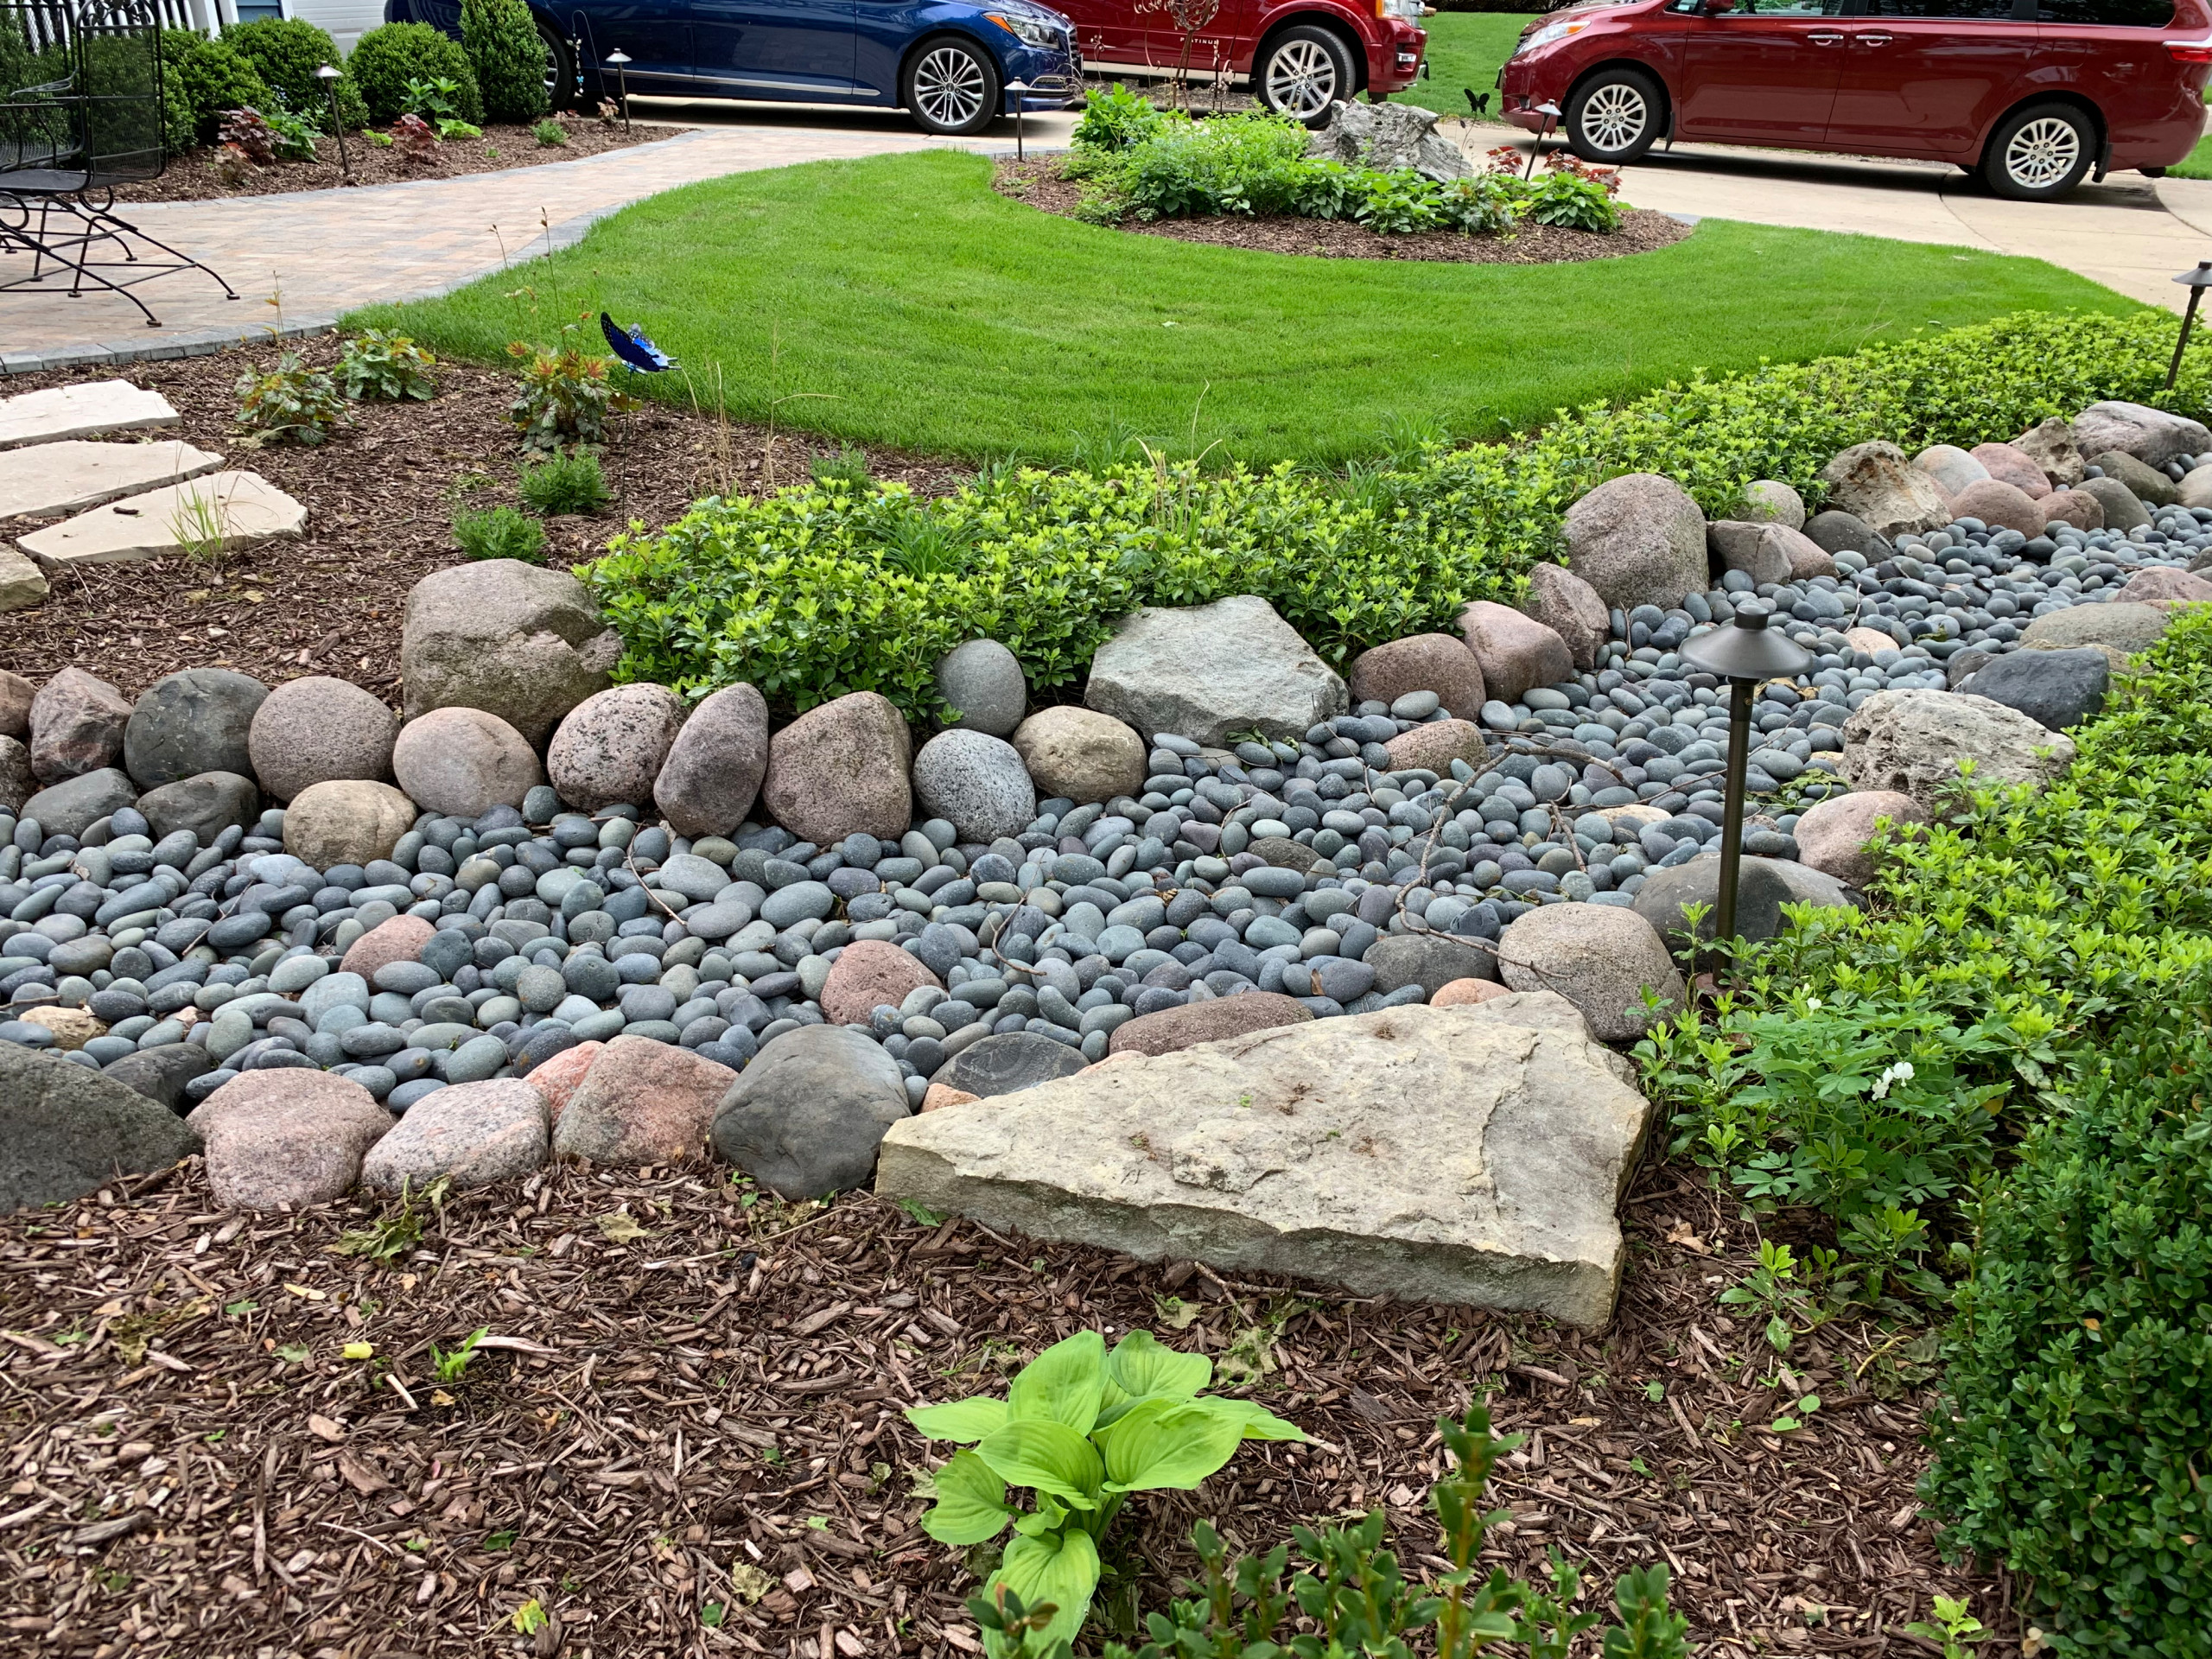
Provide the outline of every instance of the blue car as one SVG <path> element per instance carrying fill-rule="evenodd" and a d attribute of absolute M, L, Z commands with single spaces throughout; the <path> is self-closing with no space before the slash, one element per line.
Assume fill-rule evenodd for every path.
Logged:
<path fill-rule="evenodd" d="M 1006 86 L 1024 83 L 1024 110 L 1061 109 L 1081 96 L 1082 65 L 1069 19 L 1033 0 L 995 0 L 988 6 L 966 0 L 530 0 L 546 52 L 548 87 L 556 106 L 613 97 L 623 84 L 631 94 L 692 99 L 716 98 L 905 110 L 918 126 L 932 134 L 971 135 L 1014 109 Z M 426 22 L 459 39 L 460 0 L 387 0 L 385 21 Z M 618 50 L 628 59 L 620 76 L 605 60 Z"/>

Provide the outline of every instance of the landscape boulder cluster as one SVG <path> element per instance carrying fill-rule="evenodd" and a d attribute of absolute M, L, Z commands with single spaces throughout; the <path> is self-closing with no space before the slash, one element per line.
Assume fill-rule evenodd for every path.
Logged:
<path fill-rule="evenodd" d="M 1566 515 L 1562 563 L 1536 569 L 1520 607 L 1471 602 L 1452 629 L 1376 644 L 1336 671 L 1258 597 L 1135 613 L 1096 655 L 1080 702 L 1036 705 L 1012 652 L 977 639 L 938 665 L 946 720 L 920 729 L 870 690 L 784 715 L 742 683 L 690 702 L 663 685 L 612 683 L 622 647 L 574 577 L 504 560 L 439 571 L 410 594 L 403 641 L 404 719 L 358 686 L 315 676 L 272 687 L 219 667 L 168 674 L 133 699 L 84 668 L 0 684 L 0 1205 L 48 1203 L 202 1148 L 218 1198 L 244 1207 L 315 1204 L 366 1185 L 493 1181 L 560 1156 L 639 1166 L 716 1154 L 789 1198 L 882 1180 L 886 1189 L 1061 1236 L 1603 1321 L 1618 1270 L 1612 1207 L 1648 1116 L 1613 1055 L 1684 995 L 1686 908 L 1715 898 L 1730 690 L 1681 655 L 1690 639 L 1758 606 L 1813 656 L 1803 677 L 1757 689 L 1741 925 L 1770 936 L 1786 904 L 1854 905 L 1885 838 L 1929 821 L 1969 760 L 1976 781 L 2041 785 L 2071 760 L 2067 737 L 2177 606 L 2211 598 L 2212 433 L 2162 411 L 2107 404 L 1973 451 L 1862 444 L 1834 458 L 1817 515 L 1785 484 L 1759 483 L 1713 523 L 1669 479 L 1631 474 L 1596 487 Z M 1465 1163 L 1425 1254 L 1382 1243 L 1439 1168 L 1404 1115 L 1449 1092 Z M 1107 1180 L 1099 1135 L 1143 1170 Z M 1338 1166 L 1359 1146 L 1395 1148 L 1387 1166 Z"/>

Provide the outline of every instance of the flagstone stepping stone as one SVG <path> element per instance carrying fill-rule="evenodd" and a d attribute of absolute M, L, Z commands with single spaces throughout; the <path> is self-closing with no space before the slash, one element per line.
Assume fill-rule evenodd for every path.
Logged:
<path fill-rule="evenodd" d="M 198 477 L 221 466 L 224 458 L 175 439 L 141 443 L 69 440 L 38 446 L 33 453 L 0 453 L 0 518 L 78 512 L 121 497 Z"/>
<path fill-rule="evenodd" d="M 13 548 L 0 543 L 0 613 L 29 607 L 41 603 L 50 592 L 48 579 L 34 563 Z"/>
<path fill-rule="evenodd" d="M 227 471 L 113 502 L 18 538 L 22 550 L 41 560 L 67 564 L 141 562 L 177 555 L 202 531 L 211 537 L 220 530 L 220 551 L 234 551 L 276 539 L 300 536 L 307 517 L 306 508 L 253 472 Z"/>
<path fill-rule="evenodd" d="M 179 423 L 181 417 L 163 397 L 118 379 L 43 390 L 0 400 L 0 449 Z"/>

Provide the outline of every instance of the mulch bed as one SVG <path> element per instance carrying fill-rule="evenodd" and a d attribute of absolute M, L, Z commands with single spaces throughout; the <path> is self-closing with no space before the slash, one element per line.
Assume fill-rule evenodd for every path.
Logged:
<path fill-rule="evenodd" d="M 435 164 L 409 163 L 393 148 L 376 146 L 363 133 L 349 133 L 345 144 L 353 185 L 376 185 L 498 171 L 572 160 L 678 136 L 667 127 L 634 127 L 628 132 L 595 119 L 570 115 L 559 118 L 569 137 L 564 145 L 541 145 L 528 125 L 486 125 L 480 138 L 454 138 L 440 143 Z M 339 188 L 346 182 L 335 139 L 327 135 L 317 137 L 317 161 L 282 162 L 251 169 L 237 185 L 227 185 L 212 167 L 217 147 L 199 148 L 172 158 L 158 179 L 118 188 L 117 201 L 141 203 L 220 200 Z"/>
<path fill-rule="evenodd" d="M 1577 262 L 1654 251 L 1688 238 L 1694 227 L 1654 209 L 1624 209 L 1620 231 L 1610 235 L 1529 224 L 1504 236 L 1478 236 L 1449 230 L 1395 235 L 1376 232 L 1353 222 L 1283 216 L 1221 216 L 1193 219 L 1124 220 L 1115 229 L 1225 247 L 1326 257 L 1525 264 Z M 1073 217 L 1083 186 L 1059 175 L 1060 161 L 1054 159 L 1020 164 L 1001 163 L 994 184 L 1001 194 L 1058 217 Z"/>
<path fill-rule="evenodd" d="M 1198 1493 L 1141 1496 L 1117 1526 L 1119 1581 L 1150 1609 L 1190 1570 L 1189 1522 L 1211 1516 L 1239 1548 L 1380 1505 L 1408 1568 L 1435 1547 L 1422 1496 L 1442 1465 L 1432 1421 L 1487 1391 L 1500 1428 L 1529 1435 L 1491 1491 L 1513 1516 L 1491 1539 L 1496 1560 L 1534 1575 L 1553 1548 L 1592 1563 L 1588 1605 L 1605 1605 L 1620 1570 L 1665 1559 L 1700 1654 L 1922 1654 L 1931 1647 L 1898 1630 L 1940 1592 L 1968 1595 L 2003 1642 L 2016 1633 L 2004 1582 L 1943 1565 L 1912 1496 L 1925 1394 L 1898 1372 L 1902 1338 L 1864 1325 L 1833 1325 L 1797 1343 L 1787 1385 L 1755 1325 L 1726 1318 L 1715 1299 L 1755 1261 L 1756 1236 L 1702 1185 L 1665 1166 L 1644 1171 L 1624 1208 L 1632 1254 L 1619 1319 L 1601 1338 L 1466 1310 L 1357 1300 L 918 1220 L 864 1195 L 785 1207 L 724 1169 L 554 1169 L 412 1212 L 348 1204 L 299 1214 L 221 1215 L 194 1161 L 66 1208 L 0 1220 L 0 1426 L 9 1453 L 0 1515 L 0 1630 L 41 1653 L 322 1656 L 782 1654 L 806 1659 L 976 1652 L 971 1563 L 921 1533 L 916 1483 L 941 1457 L 899 1414 L 906 1404 L 1001 1390 L 1008 1370 L 1077 1328 L 1155 1328 L 1172 1344 L 1243 1363 L 1254 1394 L 1316 1438 L 1312 1446 L 1251 1445 Z M 460 1381 L 439 1384 L 430 1357 L 486 1326 L 492 1335 Z M 1804 1387 L 1827 1402 L 1805 1428 L 1777 1436 L 1764 1427 Z M 387 1258 L 349 1253 L 381 1223 Z M 516 1617 L 533 1601 L 549 1617 L 526 1641 Z"/>
<path fill-rule="evenodd" d="M 152 680 L 185 667 L 232 667 L 270 683 L 312 673 L 351 679 L 398 706 L 400 633 L 406 592 L 424 575 L 461 560 L 448 524 L 455 503 L 478 508 L 516 501 L 520 446 L 506 416 L 518 385 L 512 375 L 442 362 L 439 396 L 430 403 L 353 404 L 353 423 L 321 448 L 242 447 L 234 385 L 244 366 L 273 362 L 277 348 L 268 346 L 183 360 L 131 365 L 123 378 L 166 395 L 183 420 L 150 435 L 181 438 L 266 478 L 309 508 L 305 537 L 227 556 L 219 565 L 178 560 L 80 568 L 53 577 L 54 592 L 41 606 L 10 613 L 0 626 L 0 664 L 39 682 L 73 664 L 97 674 L 134 698 Z M 593 557 L 634 520 L 656 529 L 680 517 L 698 496 L 804 480 L 810 455 L 835 454 L 836 442 L 778 432 L 771 466 L 765 429 L 650 402 L 614 421 L 601 464 L 617 499 L 602 515 L 548 520 L 547 563 L 562 569 Z M 969 475 L 949 462 L 869 450 L 873 474 L 933 496 L 950 491 Z M 6 378 L 0 397 L 92 378 L 82 371 Z M 306 361 L 327 366 L 339 354 L 334 337 L 297 343 Z M 36 520 L 0 522 L 0 537 L 24 533 Z"/>

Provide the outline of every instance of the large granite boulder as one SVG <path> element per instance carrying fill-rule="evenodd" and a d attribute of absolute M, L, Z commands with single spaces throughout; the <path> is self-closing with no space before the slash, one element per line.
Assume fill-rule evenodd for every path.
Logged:
<path fill-rule="evenodd" d="M 92 824 L 136 801 L 139 791 L 126 773 L 118 768 L 106 768 L 69 778 L 31 794 L 22 804 L 20 817 L 35 819 L 48 833 L 80 836 Z"/>
<path fill-rule="evenodd" d="M 1709 559 L 1722 570 L 1744 571 L 1758 586 L 1789 581 L 1791 564 L 1788 548 L 1772 532 L 1777 526 L 1738 520 L 1715 520 L 1706 527 Z"/>
<path fill-rule="evenodd" d="M 2027 537 L 2042 536 L 2047 523 L 2047 512 L 2038 501 L 2012 484 L 1992 477 L 1972 482 L 1955 495 L 1951 511 L 1958 517 L 1981 519 L 1991 530 L 2012 529 Z"/>
<path fill-rule="evenodd" d="M 1602 1041 L 1627 1042 L 1642 1038 L 1652 1024 L 1680 1008 L 1686 989 L 1662 941 L 1649 922 L 1632 910 L 1591 904 L 1548 905 L 1520 916 L 1506 927 L 1497 944 L 1497 976 L 1516 991 L 1550 991 L 1562 996 L 1582 1014 L 1592 1035 Z M 1645 1004 L 1647 990 L 1658 999 L 1656 1011 Z"/>
<path fill-rule="evenodd" d="M 745 822 L 751 812 L 766 770 L 770 740 L 770 718 L 764 697 L 754 686 L 741 683 L 712 693 L 693 709 L 670 748 L 654 785 L 653 802 L 677 834 L 693 837 L 729 834 Z"/>
<path fill-rule="evenodd" d="M 1465 605 L 1458 619 L 1464 639 L 1478 663 L 1491 698 L 1512 703 L 1534 687 L 1551 685 L 1573 677 L 1573 655 L 1563 639 L 1550 627 L 1508 607 L 1479 600 Z"/>
<path fill-rule="evenodd" d="M 48 785 L 115 766 L 121 757 L 131 704 L 115 687 L 79 668 L 63 668 L 41 686 L 31 702 L 29 748 L 35 777 Z"/>
<path fill-rule="evenodd" d="M 1207 746 L 1224 746 L 1237 733 L 1256 729 L 1271 738 L 1299 741 L 1312 726 L 1344 712 L 1348 702 L 1345 684 L 1263 598 L 1242 594 L 1189 608 L 1143 608 L 1126 619 L 1093 658 L 1084 697 L 1086 706 L 1123 721 L 1141 734 L 1178 734 Z"/>
<path fill-rule="evenodd" d="M 1477 719 L 1487 695 L 1481 669 L 1463 641 L 1449 634 L 1424 632 L 1371 647 L 1353 659 L 1349 668 L 1350 696 L 1352 702 L 1375 701 L 1390 704 L 1403 696 L 1420 691 L 1434 691 L 1449 714 L 1464 720 Z"/>
<path fill-rule="evenodd" d="M 1580 1015 L 1561 998 L 1541 994 L 1443 1009 L 1417 1006 L 1268 1028 L 1154 1056 L 1125 1058 L 982 1104 L 902 1119 L 883 1138 L 875 1191 L 1039 1238 L 1093 1243 L 1147 1261 L 1187 1259 L 1237 1273 L 1294 1276 L 1407 1300 L 1526 1310 L 1595 1329 L 1610 1319 L 1625 1252 L 1614 1212 L 1650 1122 L 1629 1065 L 1592 1039 Z"/>
<path fill-rule="evenodd" d="M 2045 475 L 2054 490 L 2062 490 L 2081 483 L 2086 465 L 2069 423 L 2055 417 L 2047 419 L 2015 438 L 2009 446 L 2022 454 Z"/>
<path fill-rule="evenodd" d="M 1913 457 L 1912 465 L 1933 477 L 1947 494 L 1955 496 L 1970 485 L 1990 478 L 1988 469 L 1967 451 L 1950 443 L 1929 446 Z"/>
<path fill-rule="evenodd" d="M 830 967 L 817 998 L 825 1018 L 835 1025 L 866 1025 L 878 1006 L 899 1007 L 913 990 L 927 986 L 942 989 L 942 981 L 915 957 L 887 940 L 861 940 L 845 944 Z"/>
<path fill-rule="evenodd" d="M 481 709 L 505 721 L 534 746 L 543 745 L 568 711 L 605 688 L 621 650 L 620 637 L 607 627 L 582 583 L 568 574 L 512 560 L 468 563 L 432 573 L 408 594 L 402 641 L 402 667 L 408 719 L 450 705 Z"/>
<path fill-rule="evenodd" d="M 1910 464 L 1897 444 L 1878 441 L 1849 447 L 1831 459 L 1820 473 L 1831 507 L 1855 515 L 1887 540 L 1906 532 L 1931 531 L 1950 522 L 1950 509 L 1942 490 L 1932 477 Z"/>
<path fill-rule="evenodd" d="M 1120 720 L 1069 704 L 1042 709 L 1021 722 L 1011 740 L 1035 784 L 1049 798 L 1063 798 L 1081 804 L 1105 801 L 1123 794 L 1134 797 L 1142 791 L 1148 753 L 1142 738 Z"/>
<path fill-rule="evenodd" d="M 1747 484 L 1742 492 L 1741 513 L 1745 521 L 1764 524 L 1776 524 L 1790 530 L 1803 530 L 1808 517 L 1802 497 L 1792 486 L 1777 480 L 1762 480 Z"/>
<path fill-rule="evenodd" d="M 1794 836 L 1798 843 L 1800 860 L 1808 868 L 1834 878 L 1850 887 L 1864 889 L 1874 880 L 1880 865 L 1872 844 L 1878 839 L 1889 846 L 1918 834 L 1929 820 L 1926 810 L 1909 796 L 1891 791 L 1859 790 L 1828 797 L 1808 809 L 1801 817 Z"/>
<path fill-rule="evenodd" d="M 2117 601 L 2163 606 L 2188 605 L 2212 602 L 2212 582 L 2200 575 L 2167 567 L 2146 567 L 2132 574 L 2115 595 Z"/>
<path fill-rule="evenodd" d="M 895 842 L 912 826 L 911 735 L 897 707 L 876 692 L 856 692 L 815 707 L 775 734 L 770 741 L 761 802 L 782 826 L 805 841 L 827 847 L 857 831 Z"/>
<path fill-rule="evenodd" d="M 1940 811 L 1960 782 L 1960 760 L 1971 760 L 1974 784 L 1980 786 L 2016 784 L 2040 788 L 2070 766 L 2075 749 L 2071 740 L 2011 707 L 1967 693 L 1910 689 L 1876 692 L 1849 716 L 1843 731 L 1842 775 L 1857 788 L 1892 791 L 1908 795 L 1930 813 Z"/>
<path fill-rule="evenodd" d="M 214 1198 L 225 1209 L 268 1210 L 286 1204 L 295 1208 L 333 1201 L 351 1191 L 359 1178 L 363 1157 L 394 1123 L 391 1115 L 363 1086 L 333 1073 L 302 1068 L 246 1071 L 214 1090 L 184 1121 L 206 1142 L 207 1172 Z"/>
<path fill-rule="evenodd" d="M 251 776 L 211 771 L 152 789 L 137 799 L 137 810 L 148 819 L 156 841 L 182 829 L 192 830 L 203 848 L 211 845 L 225 829 L 235 824 L 250 830 L 257 822 L 260 809 L 260 793 Z"/>
<path fill-rule="evenodd" d="M 1563 527 L 1570 571 L 1590 585 L 1609 607 L 1624 609 L 1651 603 L 1667 610 L 1678 607 L 1687 594 L 1707 588 L 1706 520 L 1696 503 L 1670 478 L 1640 472 L 1612 478 L 1587 493 L 1567 510 Z"/>
<path fill-rule="evenodd" d="M 1408 168 L 1438 182 L 1470 176 L 1473 168 L 1461 148 L 1435 133 L 1439 115 L 1414 105 L 1391 103 L 1358 104 L 1339 101 L 1332 104 L 1326 125 L 1309 136 L 1306 153 L 1309 157 L 1338 162 L 1346 166 L 1390 171 Z"/>
<path fill-rule="evenodd" d="M 401 790 L 424 810 L 473 820 L 497 805 L 521 806 L 529 791 L 544 781 L 536 752 L 511 724 L 480 709 L 450 707 L 433 710 L 403 727 L 392 751 L 392 766 Z"/>
<path fill-rule="evenodd" d="M 1020 836 L 1036 817 L 1037 800 L 1034 785 L 1020 753 L 1007 741 L 979 730 L 956 728 L 941 732 L 922 746 L 912 763 L 912 785 L 923 812 L 952 823 L 961 842 L 985 843 Z"/>
<path fill-rule="evenodd" d="M 614 687 L 585 699 L 563 716 L 548 749 L 546 777 L 563 800 L 583 812 L 595 812 L 616 804 L 649 802 L 664 760 L 684 723 L 687 711 L 683 701 L 665 686 L 641 682 Z"/>
<path fill-rule="evenodd" d="M 124 769 L 143 789 L 151 789 L 210 772 L 251 775 L 250 728 L 270 688 L 251 676 L 216 668 L 194 668 L 165 676 L 147 688 L 132 709 L 124 730 Z"/>
<path fill-rule="evenodd" d="M 1529 617 L 1558 634 L 1567 646 L 1575 667 L 1586 671 L 1595 666 L 1611 636 L 1607 602 L 1589 582 L 1561 565 L 1539 563 L 1531 569 L 1523 609 Z M 1480 707 L 1461 710 L 1446 700 L 1446 707 L 1464 719 L 1475 719 Z"/>
<path fill-rule="evenodd" d="M 1127 1020 L 1115 1030 L 1109 1043 L 1110 1053 L 1165 1054 L 1266 1029 L 1304 1023 L 1313 1019 L 1310 1010 L 1292 996 L 1275 992 L 1252 992 L 1163 1009 Z"/>
<path fill-rule="evenodd" d="M 2181 499 L 2178 484 L 2163 473 L 2124 451 L 2112 450 L 2091 455 L 2088 464 L 2099 468 L 2105 477 L 2123 485 L 2139 503 L 2152 506 L 2174 505 Z"/>
<path fill-rule="evenodd" d="M 2120 450 L 2157 468 L 2185 454 L 2198 455 L 2212 450 L 2212 431 L 2191 418 L 2139 404 L 2115 400 L 2093 404 L 2073 420 L 2071 436 L 2081 455 L 2093 456 L 2107 450 Z"/>
<path fill-rule="evenodd" d="M 888 1128 L 906 1119 L 911 1107 L 898 1063 L 861 1031 L 827 1025 L 798 1027 L 768 1042 L 727 1090 L 712 1121 L 715 1150 L 770 1190 L 789 1200 L 817 1198 L 866 1183 L 875 1166 L 879 1143 Z"/>
<path fill-rule="evenodd" d="M 704 1154 L 717 1105 L 735 1075 L 728 1069 L 684 1048 L 626 1034 L 607 1042 L 569 1097 L 553 1132 L 552 1148 L 556 1156 L 613 1166 L 674 1165 Z"/>
<path fill-rule="evenodd" d="M 1084 1070 L 1086 1063 L 1081 1052 L 1037 1032 L 1015 1031 L 987 1036 L 955 1054 L 934 1076 L 933 1081 L 978 1098 L 1014 1092 Z M 1140 1022 L 1131 1020 L 1122 1029 Z"/>
<path fill-rule="evenodd" d="M 2102 527 L 2124 533 L 2148 525 L 2152 521 L 2148 508 L 2125 484 L 2111 477 L 2088 478 L 2067 494 L 2075 496 L 2087 495 L 2097 503 L 2101 512 Z"/>
<path fill-rule="evenodd" d="M 1463 760 L 1480 771 L 1487 762 L 1489 749 L 1483 728 L 1464 719 L 1422 721 L 1384 743 L 1393 770 L 1425 767 L 1447 777 L 1452 760 Z"/>
<path fill-rule="evenodd" d="M 333 781 L 314 785 L 294 798 L 284 816 L 284 849 L 319 872 L 340 864 L 361 865 L 390 856 L 399 838 L 411 829 L 418 812 L 413 801 L 396 788 L 378 783 Z"/>
<path fill-rule="evenodd" d="M 456 1187 L 477 1186 L 530 1173 L 545 1161 L 549 1147 L 549 1103 L 539 1089 L 519 1078 L 469 1082 L 439 1090 L 413 1105 L 363 1159 L 361 1184 L 375 1191 L 396 1192 L 442 1178 Z"/>
<path fill-rule="evenodd" d="M 86 1067 L 10 1042 L 0 1042 L 0 1214 L 77 1199 L 121 1175 L 148 1173 L 170 1166 L 199 1147 L 199 1137 L 168 1108 L 124 1083 Z"/>
<path fill-rule="evenodd" d="M 2010 443 L 1986 442 L 1976 446 L 1968 453 L 1992 478 L 2012 485 L 2031 499 L 2039 500 L 2052 492 L 2052 482 L 2039 465 L 2020 448 Z"/>
<path fill-rule="evenodd" d="M 2147 649 L 2162 637 L 2171 620 L 2170 612 L 2163 606 L 2117 600 L 2102 603 L 2075 606 L 2034 619 L 2023 632 L 2019 641 L 2023 651 L 2067 651 L 2086 647 L 2102 651 L 2115 671 L 2126 667 L 2129 658 Z"/>
<path fill-rule="evenodd" d="M 26 746 L 15 737 L 0 734 L 0 810 L 12 815 L 18 813 L 23 804 L 39 791 Z"/>
<path fill-rule="evenodd" d="M 2069 650 L 2022 650 L 1993 658 L 1969 677 L 1961 689 L 2024 713 L 2051 731 L 2060 731 L 2076 725 L 2102 711 L 2113 667 L 2103 651 L 2085 646 Z"/>
<path fill-rule="evenodd" d="M 393 753 L 400 726 L 397 716 L 375 696 L 347 681 L 312 675 L 276 687 L 257 708 L 248 734 L 251 771 L 267 793 L 278 801 L 286 801 L 316 784 L 332 781 L 391 782 Z"/>
<path fill-rule="evenodd" d="M 1850 907 L 1852 901 L 1841 880 L 1793 861 L 1745 856 L 1740 859 L 1735 919 L 1737 935 L 1754 944 L 1777 937 L 1785 928 L 1783 906 L 1805 904 L 1821 908 Z M 1681 865 L 1649 871 L 1633 909 L 1676 956 L 1688 957 L 1693 950 L 1688 910 L 1701 906 L 1703 914 L 1696 928 L 1696 945 L 1710 944 L 1717 931 L 1721 861 L 1716 855 L 1698 857 Z"/>
<path fill-rule="evenodd" d="M 29 680 L 10 671 L 0 670 L 0 736 L 22 741 L 29 739 L 30 729 L 30 709 L 35 697 L 36 688 Z"/>

